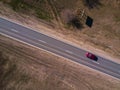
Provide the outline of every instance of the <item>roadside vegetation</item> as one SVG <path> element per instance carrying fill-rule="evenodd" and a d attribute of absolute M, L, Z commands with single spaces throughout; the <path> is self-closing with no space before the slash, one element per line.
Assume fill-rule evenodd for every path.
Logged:
<path fill-rule="evenodd" d="M 52 12 L 50 11 L 52 11 L 49 4 L 48 4 L 46 0 L 0 0 L 7 4 L 9 4 L 12 8 L 14 10 L 17 12 L 19 12 L 24 13 L 30 15 L 28 14 L 32 14 L 41 19 L 43 19 L 49 21 L 53 18 Z"/>

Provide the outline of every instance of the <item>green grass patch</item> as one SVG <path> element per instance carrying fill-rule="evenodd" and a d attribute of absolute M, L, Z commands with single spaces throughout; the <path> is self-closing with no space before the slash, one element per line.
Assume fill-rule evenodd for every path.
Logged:
<path fill-rule="evenodd" d="M 12 6 L 13 10 L 17 10 L 21 7 L 23 6 L 23 0 L 11 0 L 11 2 L 9 4 Z"/>
<path fill-rule="evenodd" d="M 116 22 L 120 22 L 120 15 L 116 14 L 118 15 L 115 15 L 115 20 Z"/>
<path fill-rule="evenodd" d="M 51 15 L 47 12 L 39 8 L 40 9 L 36 8 L 35 11 L 38 18 L 43 19 L 49 21 L 52 19 Z"/>

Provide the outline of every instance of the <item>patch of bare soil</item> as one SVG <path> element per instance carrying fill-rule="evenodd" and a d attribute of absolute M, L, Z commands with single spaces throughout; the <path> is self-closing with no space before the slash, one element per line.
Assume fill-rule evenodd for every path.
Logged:
<path fill-rule="evenodd" d="M 0 82 L 2 86 L 1 88 L 0 86 L 0 90 L 10 90 L 8 89 L 17 90 L 27 90 L 25 89 L 34 90 L 82 90 L 119 90 L 120 88 L 120 80 L 117 80 L 107 75 L 101 73 L 89 68 L 82 65 L 80 65 L 76 63 L 74 63 L 67 59 L 53 55 L 51 53 L 43 51 L 43 50 L 29 46 L 0 35 L 0 74 Z"/>
<path fill-rule="evenodd" d="M 48 35 L 56 38 L 66 42 L 77 46 L 86 50 L 94 53 L 98 55 L 101 55 L 106 58 L 113 60 L 117 62 L 120 62 L 119 60 L 120 58 L 120 52 L 119 48 L 120 42 L 119 33 L 120 35 L 119 28 L 119 10 L 117 6 L 115 6 L 116 4 L 110 7 L 109 8 L 110 3 L 106 1 L 106 2 L 103 0 L 105 2 L 101 2 L 102 5 L 97 8 L 96 8 L 89 10 L 84 6 L 82 1 L 78 1 L 76 0 L 76 3 L 73 3 L 74 0 L 70 0 L 70 6 L 67 6 L 67 2 L 63 4 L 63 5 L 65 9 L 65 5 L 68 8 L 72 8 L 73 5 L 75 5 L 74 10 L 79 4 L 81 7 L 86 9 L 87 14 L 94 18 L 94 24 L 92 28 L 88 28 L 86 25 L 82 30 L 68 30 L 58 26 L 54 26 L 54 24 L 43 21 L 31 15 L 25 15 L 21 13 L 15 12 L 8 6 L 1 3 L 0 4 L 1 5 L 0 10 L 0 16 L 4 17 L 15 22 L 33 29 L 37 31 L 39 31 Z M 60 6 L 59 5 L 64 2 L 61 0 L 60 3 L 56 4 L 56 5 Z M 115 9 L 117 10 L 114 10 Z"/>

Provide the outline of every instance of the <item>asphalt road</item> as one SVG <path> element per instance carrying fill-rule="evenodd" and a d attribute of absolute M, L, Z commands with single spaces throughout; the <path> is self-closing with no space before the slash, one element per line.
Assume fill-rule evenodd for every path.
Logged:
<path fill-rule="evenodd" d="M 36 31 L 22 26 L 12 22 L 4 19 L 2 18 L 0 18 L 0 34 L 5 35 L 6 35 L 13 38 L 14 39 L 19 40 L 23 42 L 27 43 L 33 46 L 37 46 L 36 47 L 44 49 L 53 53 L 69 59 L 75 62 L 85 65 L 89 67 L 97 70 L 104 73 L 114 77 L 118 79 L 120 79 L 120 64 L 114 62 L 110 60 L 103 58 L 99 56 L 98 55 L 98 60 L 97 62 L 89 59 L 85 56 L 86 51 L 74 46 L 61 41 L 48 36 Z"/>

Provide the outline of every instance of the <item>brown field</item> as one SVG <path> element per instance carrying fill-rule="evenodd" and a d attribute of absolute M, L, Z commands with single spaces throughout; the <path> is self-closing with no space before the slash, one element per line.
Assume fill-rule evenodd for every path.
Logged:
<path fill-rule="evenodd" d="M 32 47 L 21 43 L 0 35 L 0 90 L 46 90 L 92 90 L 119 90 L 120 88 L 120 80 L 117 80 L 109 76 L 96 71 L 82 65 L 80 65 L 76 63 L 74 63 L 67 59 L 53 55 L 51 53 L 35 48 Z"/>

